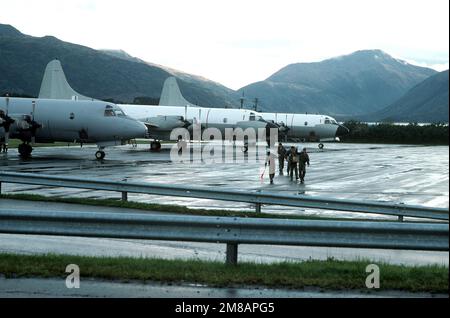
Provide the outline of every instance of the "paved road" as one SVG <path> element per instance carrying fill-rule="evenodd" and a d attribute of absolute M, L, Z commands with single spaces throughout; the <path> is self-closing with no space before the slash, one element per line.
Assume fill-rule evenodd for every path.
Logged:
<path fill-rule="evenodd" d="M 27 254 L 48 254 L 46 253 L 98 256 L 120 256 L 143 257 L 170 259 L 196 259 L 220 261 L 225 260 L 225 244 L 155 241 L 111 239 L 103 238 L 99 239 L 95 238 L 61 237 L 0 234 L 0 252 Z M 422 265 L 431 264 L 449 265 L 449 252 L 413 251 L 401 251 L 366 249 L 314 247 L 276 246 L 244 245 L 239 245 L 239 261 L 268 263 L 284 261 L 302 261 L 310 259 L 324 260 L 331 257 L 336 259 L 349 260 L 369 259 L 375 262 L 385 262 L 395 264 Z M 34 202 L 28 201 L 9 200 L 1 199 L 0 204 L 0 209 L 31 210 L 35 208 L 50 211 L 81 211 L 128 213 L 143 213 L 141 210 L 86 206 L 74 204 Z M 155 214 L 159 212 L 146 212 Z"/>
<path fill-rule="evenodd" d="M 0 298 L 26 298 L 69 297 L 146 298 L 218 298 L 222 299 L 233 298 L 352 298 L 384 298 L 388 297 L 399 298 L 410 298 L 448 297 L 448 295 L 435 295 L 424 293 L 410 293 L 394 291 L 386 291 L 376 292 L 367 290 L 355 291 L 328 291 L 317 289 L 294 290 L 270 289 L 262 287 L 256 288 L 214 288 L 198 285 L 184 285 L 178 286 L 156 283 L 125 283 L 86 279 L 80 281 L 80 289 L 68 289 L 65 284 L 65 279 L 54 278 L 50 279 L 29 278 L 25 279 L 10 279 L 0 278 Z"/>

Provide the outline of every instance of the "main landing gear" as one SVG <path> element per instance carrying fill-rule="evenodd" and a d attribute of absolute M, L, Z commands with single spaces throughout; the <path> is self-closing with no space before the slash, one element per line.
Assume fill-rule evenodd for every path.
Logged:
<path fill-rule="evenodd" d="M 162 146 L 160 142 L 158 141 L 152 141 L 150 145 L 150 150 L 156 152 L 161 150 Z"/>
<path fill-rule="evenodd" d="M 95 156 L 97 160 L 102 160 L 104 159 L 106 155 L 104 151 L 102 150 L 100 150 L 96 152 Z"/>

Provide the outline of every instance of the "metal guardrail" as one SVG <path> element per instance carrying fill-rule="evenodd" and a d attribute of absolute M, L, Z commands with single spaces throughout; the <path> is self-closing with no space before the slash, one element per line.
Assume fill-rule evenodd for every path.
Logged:
<path fill-rule="evenodd" d="M 67 236 L 130 239 L 183 241 L 218 243 L 227 243 L 226 263 L 236 265 L 238 256 L 238 244 L 313 246 L 410 250 L 449 251 L 449 224 L 435 223 L 418 224 L 414 223 L 337 221 L 289 220 L 269 219 L 191 216 L 162 216 L 158 215 L 87 212 L 67 212 L 63 211 L 53 212 L 5 210 L 0 212 L 0 233 L 17 234 Z"/>
<path fill-rule="evenodd" d="M 404 217 L 424 218 L 449 221 L 449 209 L 397 204 L 393 204 L 378 202 L 370 202 L 312 197 L 301 195 L 279 194 L 259 192 L 252 192 L 236 191 L 201 187 L 181 186 L 115 181 L 84 179 L 72 177 L 67 177 L 32 174 L 10 173 L 0 172 L 0 195 L 2 183 L 12 183 L 58 187 L 75 188 L 122 192 L 122 200 L 127 200 L 129 193 L 137 193 L 155 195 L 186 197 L 250 203 L 256 205 L 256 212 L 261 212 L 261 205 L 275 205 L 352 212 L 390 215 L 397 216 L 401 222 Z"/>

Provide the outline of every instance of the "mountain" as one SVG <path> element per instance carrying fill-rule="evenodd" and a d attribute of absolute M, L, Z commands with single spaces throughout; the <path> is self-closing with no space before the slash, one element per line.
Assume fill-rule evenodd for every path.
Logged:
<path fill-rule="evenodd" d="M 384 109 L 372 115 L 363 117 L 365 120 L 378 121 L 410 122 L 427 122 L 431 123 L 442 122 L 449 122 L 449 70 L 439 73 L 428 78 L 414 87 L 396 102 Z"/>
<path fill-rule="evenodd" d="M 174 75 L 175 71 L 170 71 L 164 67 L 148 63 L 130 56 L 122 51 L 101 51 L 62 41 L 52 36 L 34 37 L 23 34 L 12 26 L 0 24 L 0 95 L 7 92 L 24 95 L 37 96 L 44 71 L 48 62 L 56 58 L 62 63 L 66 75 L 69 82 L 74 89 L 84 95 L 99 99 L 112 99 L 124 102 L 131 102 L 138 97 L 149 97 L 155 99 L 159 99 L 164 82 L 166 78 Z M 235 92 L 217 83 L 196 76 L 178 72 L 176 76 L 183 94 L 202 106 L 232 106 L 238 104 L 238 98 Z"/>
<path fill-rule="evenodd" d="M 313 63 L 301 63 L 288 65 L 265 80 L 241 88 L 239 92 L 244 93 L 247 98 L 257 97 L 260 102 L 260 108 L 264 111 L 294 112 L 299 113 L 306 112 L 325 113 L 339 117 L 340 116 L 372 113 L 388 106 L 398 99 L 410 89 L 437 72 L 431 69 L 415 66 L 394 58 L 380 50 L 362 50 L 352 54 Z"/>
<path fill-rule="evenodd" d="M 396 102 L 412 88 L 437 72 L 431 69 L 415 66 L 394 58 L 379 50 L 365 50 L 315 63 L 301 63 L 288 65 L 265 80 L 248 85 L 236 92 L 208 79 L 144 61 L 119 50 L 96 50 L 83 46 L 62 41 L 52 36 L 34 37 L 23 34 L 12 26 L 0 24 L 0 96 L 6 92 L 22 95 L 37 96 L 44 71 L 48 62 L 56 58 L 61 62 L 68 80 L 73 88 L 81 94 L 98 99 L 111 99 L 124 102 L 143 101 L 158 101 L 165 79 L 175 75 L 184 97 L 192 103 L 203 106 L 236 107 L 243 92 L 247 100 L 255 98 L 259 98 L 259 110 L 272 112 L 323 113 L 332 115 L 340 119 L 378 113 L 389 106 L 400 107 Z M 392 113 L 386 110 L 386 117 Z"/>

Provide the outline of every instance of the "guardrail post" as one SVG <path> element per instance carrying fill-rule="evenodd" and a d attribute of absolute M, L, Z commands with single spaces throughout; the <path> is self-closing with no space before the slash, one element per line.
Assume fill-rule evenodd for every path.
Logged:
<path fill-rule="evenodd" d="M 398 220 L 399 222 L 403 222 L 404 220 L 404 216 L 398 216 Z"/>
<path fill-rule="evenodd" d="M 238 259 L 238 244 L 234 243 L 228 243 L 226 249 L 226 264 L 229 265 L 233 265 L 233 266 L 237 265 Z"/>
<path fill-rule="evenodd" d="M 2 183 L 0 180 L 0 196 L 2 193 Z"/>
<path fill-rule="evenodd" d="M 261 213 L 261 203 L 256 203 L 255 209 L 256 213 Z"/>
<path fill-rule="evenodd" d="M 128 201 L 128 193 L 125 191 L 123 191 L 122 194 L 122 201 Z M 121 181 L 126 182 L 127 182 L 127 179 L 126 178 Z"/>

